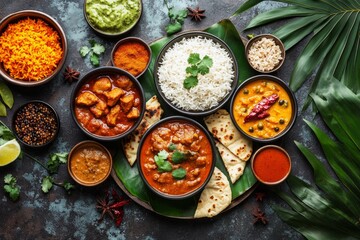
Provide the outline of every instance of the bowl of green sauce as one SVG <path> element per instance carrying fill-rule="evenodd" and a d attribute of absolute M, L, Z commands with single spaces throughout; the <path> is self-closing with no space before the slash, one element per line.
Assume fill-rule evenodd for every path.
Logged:
<path fill-rule="evenodd" d="M 96 32 L 102 35 L 107 36 L 111 36 L 115 37 L 125 33 L 132 29 L 138 22 L 142 14 L 142 0 L 130 0 L 126 1 L 118 0 L 84 0 L 84 12 L 85 18 L 90 27 Z"/>

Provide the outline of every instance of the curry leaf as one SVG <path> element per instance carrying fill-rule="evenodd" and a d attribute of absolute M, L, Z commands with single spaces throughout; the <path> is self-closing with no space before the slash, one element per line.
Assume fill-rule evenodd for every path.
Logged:
<path fill-rule="evenodd" d="M 175 170 L 172 173 L 172 175 L 174 178 L 179 180 L 185 178 L 186 174 L 186 170 L 183 168 L 179 168 Z"/>

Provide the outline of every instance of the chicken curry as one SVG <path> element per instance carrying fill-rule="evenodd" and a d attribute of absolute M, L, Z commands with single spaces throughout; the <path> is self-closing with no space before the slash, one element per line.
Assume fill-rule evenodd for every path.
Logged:
<path fill-rule="evenodd" d="M 80 124 L 91 133 L 102 136 L 113 136 L 121 134 L 127 131 L 133 126 L 140 116 L 141 112 L 141 102 L 140 91 L 130 78 L 124 75 L 116 74 L 103 76 L 92 79 L 82 86 L 77 93 L 75 100 L 75 116 Z"/>
<path fill-rule="evenodd" d="M 140 154 L 140 161 L 141 171 L 149 185 L 162 193 L 173 195 L 184 195 L 194 191 L 204 184 L 211 171 L 213 162 L 213 151 L 209 140 L 203 130 L 191 123 L 183 121 L 173 120 L 175 121 L 163 122 L 148 134 L 143 141 L 142 150 Z"/>

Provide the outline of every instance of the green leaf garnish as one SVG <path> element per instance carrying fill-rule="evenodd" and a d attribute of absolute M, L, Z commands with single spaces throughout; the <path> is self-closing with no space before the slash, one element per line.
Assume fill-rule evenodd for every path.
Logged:
<path fill-rule="evenodd" d="M 90 62 L 91 62 L 93 66 L 99 66 L 100 64 L 99 56 L 97 54 L 93 53 L 92 53 L 90 57 Z"/>
<path fill-rule="evenodd" d="M 207 55 L 205 55 L 201 61 L 198 66 L 200 69 L 200 67 L 204 68 L 207 67 L 208 69 L 213 66 L 213 60 Z"/>
<path fill-rule="evenodd" d="M 83 58 L 86 57 L 86 55 L 92 50 L 90 48 L 86 46 L 82 46 L 79 51 L 79 52 L 82 58 L 83 56 Z"/>
<path fill-rule="evenodd" d="M 170 143 L 168 147 L 169 150 L 171 151 L 175 151 L 177 148 L 176 144 L 172 143 Z"/>
<path fill-rule="evenodd" d="M 165 27 L 165 31 L 166 31 L 168 35 L 171 35 L 180 31 L 181 31 L 182 27 L 181 23 L 177 22 L 179 21 L 174 21 L 176 22 L 171 23 Z"/>
<path fill-rule="evenodd" d="M 47 168 L 50 174 L 53 174 L 58 172 L 58 167 L 59 169 L 60 164 L 64 164 L 68 161 L 67 160 L 68 153 L 64 152 L 65 153 L 54 153 L 50 155 L 50 158 L 47 163 Z"/>
<path fill-rule="evenodd" d="M 75 186 L 74 185 L 70 183 L 65 181 L 63 185 L 63 187 L 67 192 L 69 195 L 71 192 L 71 190 L 75 189 Z"/>
<path fill-rule="evenodd" d="M 177 150 L 172 154 L 172 161 L 176 164 L 183 162 L 185 159 L 186 161 L 186 154 L 184 154 L 184 153 Z"/>
<path fill-rule="evenodd" d="M 184 81 L 183 86 L 184 84 L 184 88 L 189 89 L 197 85 L 198 83 L 198 78 L 193 76 L 191 76 L 187 77 Z"/>
<path fill-rule="evenodd" d="M 158 168 L 158 171 L 163 172 L 170 172 L 172 170 L 172 166 L 167 160 L 167 158 L 169 154 L 164 150 L 162 150 L 156 155 L 154 157 L 155 162 Z"/>
<path fill-rule="evenodd" d="M 183 23 L 184 23 L 184 19 L 187 17 L 188 13 L 186 9 L 176 10 L 172 7 L 169 7 L 167 0 L 164 0 L 164 2 L 168 10 L 169 23 L 165 28 L 167 35 L 171 35 L 177 32 L 181 31 Z"/>
<path fill-rule="evenodd" d="M 95 54 L 99 55 L 105 52 L 105 47 L 102 45 L 98 43 L 95 43 L 93 47 L 91 49 Z"/>
<path fill-rule="evenodd" d="M 197 76 L 199 72 L 198 68 L 196 68 L 198 67 L 194 65 L 186 68 L 186 73 L 189 74 L 194 77 L 198 77 Z"/>
<path fill-rule="evenodd" d="M 54 181 L 52 177 L 51 176 L 47 176 L 43 178 L 42 181 L 42 185 L 41 183 L 42 190 L 44 193 L 48 193 L 51 188 L 53 187 L 53 183 Z"/>
<path fill-rule="evenodd" d="M 194 65 L 195 65 L 201 61 L 200 56 L 198 53 L 192 53 L 189 55 L 188 62 L 189 64 Z"/>
<path fill-rule="evenodd" d="M 19 200 L 18 199 L 20 195 L 20 190 L 19 186 L 16 185 L 17 181 L 15 177 L 11 174 L 8 174 L 4 176 L 4 183 L 5 183 L 4 187 L 4 191 L 9 194 L 10 199 L 13 201 Z"/>
<path fill-rule="evenodd" d="M 184 178 L 186 175 L 186 170 L 182 168 L 179 168 L 175 170 L 172 172 L 172 175 L 174 178 L 179 180 Z"/>

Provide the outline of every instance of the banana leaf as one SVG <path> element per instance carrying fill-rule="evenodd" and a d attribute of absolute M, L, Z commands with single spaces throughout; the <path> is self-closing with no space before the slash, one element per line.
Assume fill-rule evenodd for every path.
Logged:
<path fill-rule="evenodd" d="M 327 89 L 327 82 L 323 76 L 336 77 L 331 79 L 341 81 L 356 94 L 360 93 L 360 51 L 359 47 L 360 23 L 360 1 L 339 0 L 325 0 L 321 1 L 313 0 L 304 0 L 300 1 L 292 0 L 273 0 L 277 2 L 285 3 L 290 5 L 258 14 L 249 24 L 246 29 L 257 27 L 280 20 L 289 19 L 287 23 L 274 31 L 274 35 L 278 36 L 284 43 L 287 50 L 295 45 L 310 34 L 312 34 L 307 44 L 297 60 L 290 79 L 290 86 L 294 91 L 298 90 L 313 72 L 317 71 L 315 79 L 309 93 L 314 93 L 320 90 Z M 236 16 L 263 1 L 255 0 L 248 0 L 232 16 Z M 304 107 L 308 106 L 309 98 Z"/>
<path fill-rule="evenodd" d="M 359 189 L 360 175 L 360 158 L 359 154 L 360 148 L 360 134 L 358 126 L 358 114 L 360 111 L 360 98 L 345 86 L 342 82 L 332 79 L 327 79 L 328 87 L 326 91 L 322 90 L 311 95 L 318 110 L 324 121 L 334 136 L 330 137 L 323 131 L 314 124 L 305 120 L 306 123 L 314 133 L 320 144 L 326 158 L 334 173 L 329 173 L 323 163 L 307 148 L 298 142 L 294 142 L 312 166 L 314 173 L 315 183 L 319 188 L 318 190 L 294 176 L 290 177 L 287 182 L 293 195 L 292 196 L 277 191 L 278 195 L 293 209 L 291 210 L 275 206 L 275 209 L 281 219 L 303 234 L 307 239 L 318 239 L 319 237 L 329 239 L 351 239 L 360 238 L 360 224 L 359 220 L 360 212 L 360 193 Z"/>
<path fill-rule="evenodd" d="M 150 191 L 140 177 L 136 164 L 132 168 L 128 163 L 122 151 L 123 150 L 119 150 L 114 158 L 113 167 L 117 177 L 131 195 L 150 207 L 154 211 L 161 215 L 178 218 L 192 218 L 196 209 L 199 195 L 183 201 L 169 201 L 159 197 Z M 247 62 L 245 56 L 244 45 L 235 27 L 230 20 L 225 19 L 204 30 L 206 32 L 213 34 L 226 42 L 236 57 L 239 70 L 239 75 L 238 84 L 249 77 L 255 74 Z M 174 37 L 164 37 L 150 44 L 152 55 L 150 66 L 143 76 L 141 76 L 139 80 L 144 89 L 146 99 L 150 98 L 154 95 L 158 95 L 154 81 L 153 71 L 156 59 L 163 46 Z M 239 197 L 255 185 L 256 180 L 248 164 L 241 179 L 234 184 L 231 184 L 232 196 L 233 200 Z M 171 116 L 169 115 L 179 114 L 165 104 L 159 96 L 158 98 L 164 110 L 164 116 Z M 216 166 L 230 179 L 228 174 L 220 157 L 219 153 L 217 153 L 216 162 Z M 198 120 L 203 124 L 202 120 Z"/>

